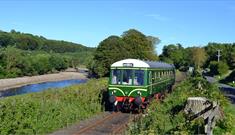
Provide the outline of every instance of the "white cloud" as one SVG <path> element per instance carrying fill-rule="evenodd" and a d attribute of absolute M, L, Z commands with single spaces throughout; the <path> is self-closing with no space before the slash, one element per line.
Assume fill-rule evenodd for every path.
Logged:
<path fill-rule="evenodd" d="M 165 21 L 169 20 L 169 18 L 162 16 L 158 14 L 148 14 L 145 16 L 150 17 L 155 20 L 161 21 Z"/>

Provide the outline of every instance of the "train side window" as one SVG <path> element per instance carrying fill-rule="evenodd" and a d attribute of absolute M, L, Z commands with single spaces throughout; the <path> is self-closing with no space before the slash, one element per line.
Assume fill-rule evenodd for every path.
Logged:
<path fill-rule="evenodd" d="M 135 70 L 134 79 L 134 85 L 144 85 L 144 70 Z"/>
<path fill-rule="evenodd" d="M 123 70 L 123 79 L 122 84 L 127 85 L 132 85 L 132 76 L 133 70 L 127 69 L 125 70 Z"/>
<path fill-rule="evenodd" d="M 154 83 L 157 82 L 157 77 L 158 79 L 157 75 L 157 72 L 155 70 L 154 75 Z"/>
<path fill-rule="evenodd" d="M 121 71 L 122 70 L 116 69 L 112 71 L 112 84 L 121 84 Z"/>
<path fill-rule="evenodd" d="M 162 76 L 162 72 L 160 71 L 159 71 L 159 78 L 160 80 Z"/>

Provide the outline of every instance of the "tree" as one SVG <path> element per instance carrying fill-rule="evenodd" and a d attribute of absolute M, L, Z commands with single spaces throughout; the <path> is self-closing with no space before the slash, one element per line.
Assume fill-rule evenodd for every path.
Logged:
<path fill-rule="evenodd" d="M 152 50 L 156 50 L 156 45 L 160 43 L 162 41 L 157 37 L 151 36 L 147 36 L 147 41 L 148 39 L 151 43 L 152 47 L 151 46 Z M 156 53 L 155 52 L 155 54 L 156 54 Z"/>
<path fill-rule="evenodd" d="M 157 38 L 153 37 L 148 37 L 136 30 L 132 29 L 129 30 L 124 32 L 121 37 L 115 36 L 111 36 L 102 41 L 98 46 L 97 50 L 95 52 L 93 60 L 94 61 L 89 64 L 89 69 L 94 73 L 100 77 L 107 75 L 108 75 L 110 67 L 111 64 L 117 61 L 128 58 L 132 58 L 146 60 L 157 60 L 157 56 L 155 52 L 155 45 L 158 41 L 159 42 Z"/>
<path fill-rule="evenodd" d="M 219 75 L 222 75 L 227 73 L 229 69 L 228 65 L 227 64 L 223 62 L 219 62 L 218 65 L 218 71 Z"/>
<path fill-rule="evenodd" d="M 3 50 L 2 55 L 3 63 L 5 68 L 6 74 L 9 77 L 15 77 L 19 75 L 21 75 L 21 71 L 18 67 L 20 63 L 21 57 L 22 59 L 22 55 L 21 51 L 13 47 L 8 47 L 4 49 Z"/>
<path fill-rule="evenodd" d="M 94 55 L 94 62 L 91 68 L 91 70 L 95 73 L 100 77 L 108 74 L 109 72 L 110 65 L 115 62 L 122 59 L 129 58 L 129 52 L 127 51 L 125 42 L 119 37 L 117 36 L 111 36 L 101 42 L 98 47 Z"/>
<path fill-rule="evenodd" d="M 126 31 L 122 34 L 122 38 L 124 42 L 125 42 L 127 46 L 126 48 L 130 54 L 130 58 L 133 58 L 147 60 L 156 60 L 158 59 L 156 54 L 155 51 L 155 43 L 154 38 L 150 38 L 154 40 L 150 40 L 142 33 L 134 29 L 129 29 L 131 30 Z"/>
<path fill-rule="evenodd" d="M 5 32 L 0 32 L 0 47 L 6 47 L 6 46 L 14 44 L 14 40 L 13 40 L 12 36 Z"/>
<path fill-rule="evenodd" d="M 205 48 L 194 47 L 191 52 L 192 60 L 192 61 L 196 68 L 200 69 L 200 68 L 204 63 L 206 60 L 206 53 L 204 49 Z"/>
<path fill-rule="evenodd" d="M 235 52 L 235 44 L 233 43 L 234 44 L 225 43 L 221 44 L 223 43 L 208 43 L 208 44 L 205 48 L 205 50 L 208 56 L 208 58 L 206 62 L 206 66 L 208 66 L 211 60 L 212 61 L 217 61 L 218 58 L 217 55 L 218 52 L 216 51 L 220 50 L 221 52 L 220 62 L 221 61 L 222 61 L 228 64 L 228 66 L 232 69 L 234 68 L 233 65 L 232 59 L 233 55 Z"/>
<path fill-rule="evenodd" d="M 173 61 L 173 63 L 178 70 L 180 67 L 185 65 L 185 60 L 184 56 L 185 54 L 184 49 L 181 44 L 179 44 L 173 45 L 175 44 L 171 44 L 163 47 L 163 52 L 161 58 L 162 61 L 166 61 L 164 60 L 171 61 L 169 60 Z"/>
<path fill-rule="evenodd" d="M 225 63 L 221 61 L 219 62 L 215 61 L 211 61 L 209 66 L 210 70 L 210 74 L 213 75 L 222 75 L 227 73 L 229 69 L 228 65 Z"/>
<path fill-rule="evenodd" d="M 35 71 L 37 71 L 37 73 L 41 75 L 42 74 L 49 73 L 47 72 L 52 71 L 52 67 L 49 61 L 50 56 L 47 54 L 38 54 L 34 56 L 33 55 L 32 64 L 32 65 Z"/>

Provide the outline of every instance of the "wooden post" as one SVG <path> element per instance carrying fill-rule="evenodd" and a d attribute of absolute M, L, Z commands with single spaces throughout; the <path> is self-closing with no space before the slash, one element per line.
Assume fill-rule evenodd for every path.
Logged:
<path fill-rule="evenodd" d="M 206 121 L 205 126 L 205 133 L 208 135 L 212 135 L 212 132 L 216 122 L 216 120 L 220 119 L 222 117 L 222 113 L 220 112 L 219 105 L 218 103 L 209 101 L 209 100 L 204 97 L 190 97 L 187 99 L 187 103 L 185 107 L 184 112 L 189 115 L 190 120 L 193 120 L 198 118 L 201 117 Z"/>

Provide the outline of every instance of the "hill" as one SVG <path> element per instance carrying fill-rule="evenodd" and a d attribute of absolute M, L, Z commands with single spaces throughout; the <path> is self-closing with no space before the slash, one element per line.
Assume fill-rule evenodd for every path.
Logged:
<path fill-rule="evenodd" d="M 10 32 L 0 31 L 0 78 L 8 78 L 24 76 L 29 76 L 56 72 L 65 70 L 69 67 L 85 67 L 92 57 L 95 50 L 95 48 L 87 47 L 83 45 L 75 43 L 59 40 L 54 40 L 48 39 L 42 36 L 39 36 L 26 33 L 16 32 L 14 29 Z"/>

